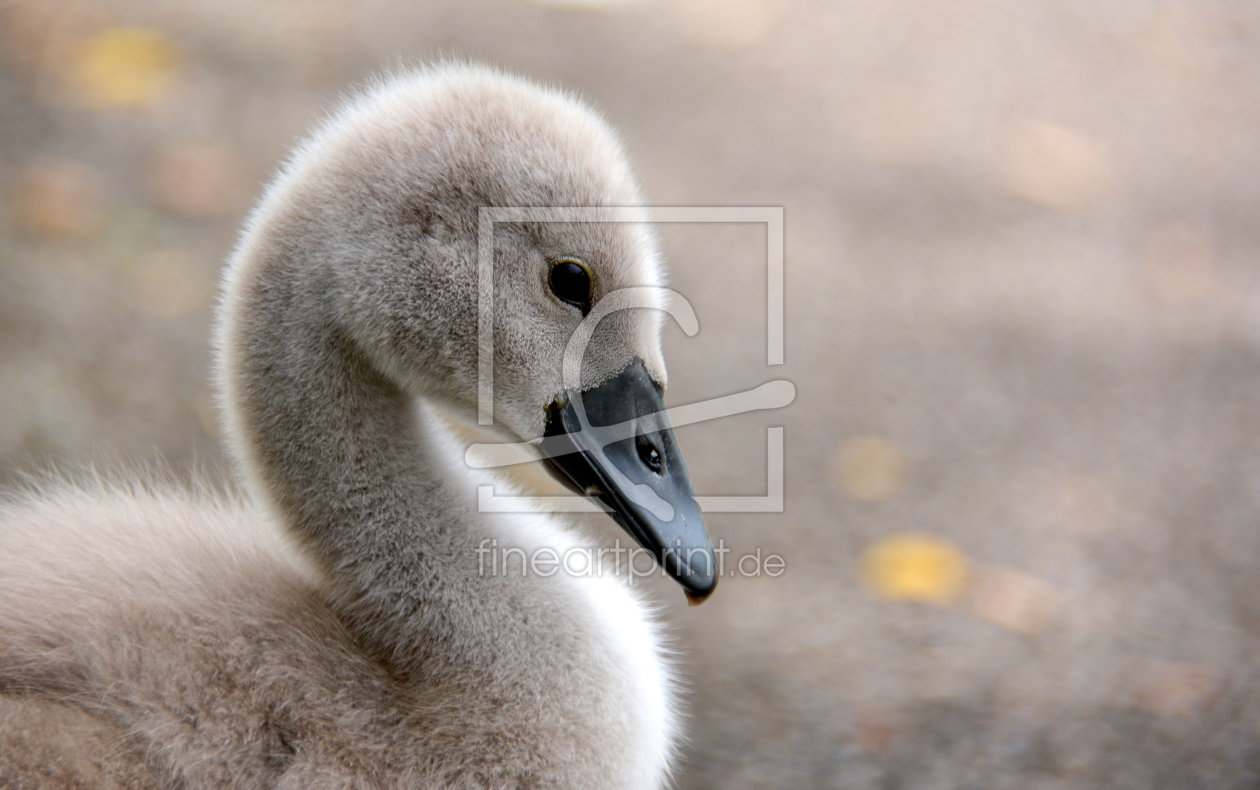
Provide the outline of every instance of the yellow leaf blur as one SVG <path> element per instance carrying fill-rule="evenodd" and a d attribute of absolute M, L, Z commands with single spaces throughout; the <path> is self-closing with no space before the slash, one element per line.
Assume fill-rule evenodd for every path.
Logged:
<path fill-rule="evenodd" d="M 868 548 L 861 560 L 863 580 L 875 594 L 885 599 L 940 603 L 948 603 L 956 599 L 965 588 L 969 575 L 967 558 L 956 546 L 934 536 L 918 534 L 896 534 L 882 539 Z"/>
<path fill-rule="evenodd" d="M 149 104 L 158 98 L 169 82 L 177 61 L 176 50 L 167 37 L 158 31 L 137 27 L 111 27 L 100 31 L 87 38 L 76 52 L 70 75 L 72 82 L 87 103 L 96 106 L 137 106 Z"/>

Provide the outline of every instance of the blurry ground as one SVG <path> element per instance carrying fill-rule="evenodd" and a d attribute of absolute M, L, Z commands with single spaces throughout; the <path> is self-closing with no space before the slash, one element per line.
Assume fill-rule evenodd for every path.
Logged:
<path fill-rule="evenodd" d="M 99 2 L 0 0 L 0 480 L 50 459 L 164 457 L 178 467 L 219 458 L 203 350 L 216 269 L 259 182 L 332 98 L 382 64 L 446 54 L 481 58 L 581 90 L 621 129 L 656 204 L 783 205 L 786 213 L 787 366 L 764 367 L 764 232 L 755 225 L 662 228 L 677 287 L 695 303 L 703 329 L 694 340 L 670 330 L 671 403 L 689 402 L 786 376 L 800 393 L 790 408 L 680 430 L 700 494 L 763 492 L 765 426 L 786 425 L 787 496 L 783 515 L 713 515 L 710 529 L 736 550 L 782 554 L 788 566 L 780 578 L 729 578 L 705 607 L 689 610 L 662 584 L 693 685 L 693 739 L 678 784 L 686 788 L 1228 788 L 1260 785 L 1260 59 L 1260 7 L 1251 1 L 721 0 L 590 2 Z"/>

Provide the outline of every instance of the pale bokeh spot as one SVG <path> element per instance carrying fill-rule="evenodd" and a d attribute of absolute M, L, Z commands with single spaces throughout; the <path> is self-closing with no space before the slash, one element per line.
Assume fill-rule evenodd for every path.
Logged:
<path fill-rule="evenodd" d="M 81 43 L 73 57 L 67 77 L 84 102 L 92 106 L 141 106 L 153 103 L 168 87 L 179 60 L 174 45 L 162 32 L 148 28 L 119 26 L 107 28 L 91 35 Z"/>
<path fill-rule="evenodd" d="M 1043 632 L 1059 618 L 1063 605 L 1063 597 L 1045 580 L 1018 569 L 1003 567 L 988 567 L 979 571 L 972 592 L 972 607 L 975 614 L 982 619 L 1012 631 L 1028 636 L 1033 636 Z"/>
<path fill-rule="evenodd" d="M 1047 208 L 1063 211 L 1079 210 L 1099 201 L 1112 187 L 1113 177 L 1110 164 L 1100 142 L 1078 130 L 1039 119 L 1023 118 L 1015 121 L 1007 132 L 1002 147 L 1001 173 L 1007 189 L 1011 194 Z"/>
<path fill-rule="evenodd" d="M 1219 686 L 1221 680 L 1218 674 L 1206 665 L 1194 662 L 1155 661 L 1147 665 L 1138 673 L 1133 690 L 1132 702 L 1135 707 L 1150 713 L 1163 716 L 1190 716 L 1199 711 L 1212 696 Z"/>
<path fill-rule="evenodd" d="M 780 12 L 780 3 L 773 0 L 679 0 L 669 5 L 676 14 L 681 31 L 689 40 L 704 46 L 719 49 L 739 49 L 760 43 L 769 35 Z"/>
<path fill-rule="evenodd" d="M 11 198 L 15 217 L 22 228 L 35 235 L 49 237 L 79 237 L 87 235 L 98 227 L 103 217 L 99 186 L 100 175 L 96 169 L 86 163 L 71 159 L 47 158 L 30 164 L 18 174 L 15 191 Z"/>
<path fill-rule="evenodd" d="M 889 535 L 870 546 L 861 558 L 862 578 L 870 590 L 880 597 L 890 600 L 912 601 L 942 604 L 956 600 L 966 588 L 969 577 L 968 560 L 964 553 L 951 543 L 932 535 L 908 533 Z"/>
<path fill-rule="evenodd" d="M 834 483 L 850 497 L 864 501 L 885 501 L 892 498 L 903 488 L 908 472 L 909 460 L 896 442 L 882 436 L 862 436 L 849 439 L 842 443 L 832 461 L 831 476 Z"/>
<path fill-rule="evenodd" d="M 30 73 L 67 58 L 86 32 L 85 19 L 89 10 L 85 5 L 70 5 L 58 3 L 28 1 L 7 4 L 0 0 L 0 11 L 3 15 L 0 25 L 0 55 L 6 64 L 18 67 Z"/>
<path fill-rule="evenodd" d="M 1186 219 L 1177 219 L 1161 225 L 1150 234 L 1143 263 L 1146 282 L 1151 297 L 1159 303 L 1173 308 L 1200 302 L 1218 294 L 1220 289 L 1214 246 L 1210 233 L 1202 224 Z"/>
<path fill-rule="evenodd" d="M 238 212 L 247 203 L 250 187 L 238 154 L 225 146 L 208 143 L 189 143 L 165 148 L 156 155 L 150 165 L 148 177 L 148 188 L 158 205 L 169 212 L 190 218 L 209 219 L 226 217 Z"/>

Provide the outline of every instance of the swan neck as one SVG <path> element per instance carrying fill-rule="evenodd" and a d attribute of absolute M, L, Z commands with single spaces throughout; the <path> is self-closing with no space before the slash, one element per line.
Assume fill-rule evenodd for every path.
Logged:
<path fill-rule="evenodd" d="M 319 312 L 296 309 L 252 311 L 251 315 L 270 315 L 271 319 L 250 327 L 250 334 L 226 355 L 238 368 L 228 373 L 227 398 L 249 487 L 273 508 L 284 525 L 329 580 L 330 600 L 363 647 L 401 673 L 422 668 L 431 673 L 444 653 L 427 654 L 423 644 L 451 644 L 474 630 L 455 631 L 450 623 L 466 621 L 474 596 L 461 593 L 477 573 L 473 525 L 479 523 L 472 498 L 473 486 L 455 484 L 440 429 L 409 395 L 380 373 L 332 321 L 319 320 Z"/>

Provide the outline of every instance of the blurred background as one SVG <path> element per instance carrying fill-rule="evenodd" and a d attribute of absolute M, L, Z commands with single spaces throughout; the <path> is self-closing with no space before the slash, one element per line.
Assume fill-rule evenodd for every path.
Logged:
<path fill-rule="evenodd" d="M 661 227 L 676 286 L 695 304 L 703 329 L 695 339 L 667 330 L 672 404 L 740 391 L 785 376 L 799 389 L 793 406 L 679 430 L 699 494 L 764 494 L 766 426 L 786 426 L 785 512 L 711 516 L 710 529 L 735 551 L 782 555 L 783 575 L 728 578 L 706 606 L 689 610 L 673 585 L 651 583 L 673 626 L 691 690 L 691 732 L 679 788 L 1253 788 L 1260 784 L 1260 53 L 1260 6 L 1250 0 L 622 0 L 618 2 L 250 0 L 0 0 L 0 483 L 53 460 L 163 458 L 178 470 L 221 461 L 205 345 L 218 268 L 260 183 L 329 104 L 382 67 L 452 55 L 484 60 L 581 92 L 620 130 L 656 205 L 783 205 L 786 221 L 787 365 L 765 367 L 765 227 L 751 224 Z"/>

